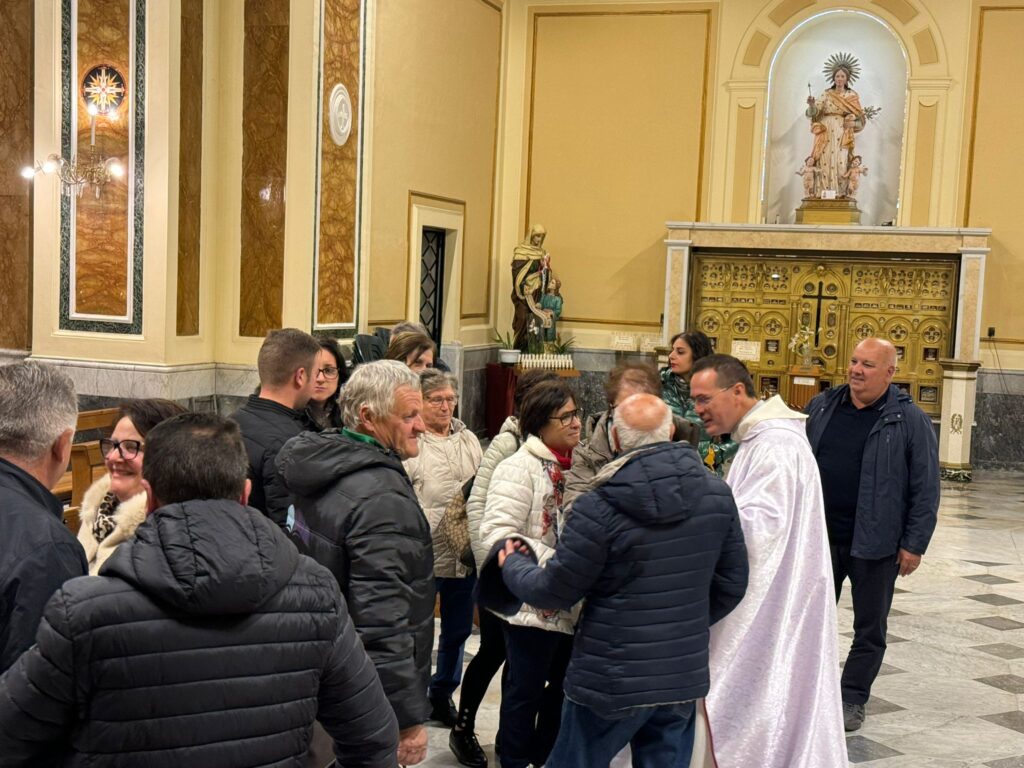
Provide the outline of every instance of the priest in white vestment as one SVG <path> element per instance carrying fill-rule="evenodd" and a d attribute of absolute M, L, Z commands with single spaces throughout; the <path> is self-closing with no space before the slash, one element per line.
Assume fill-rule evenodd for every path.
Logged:
<path fill-rule="evenodd" d="M 848 764 L 842 717 L 835 597 L 818 467 L 805 436 L 804 415 L 788 408 L 780 396 L 759 402 L 746 366 L 728 355 L 713 355 L 696 362 L 691 378 L 691 392 L 697 411 L 710 435 L 729 434 L 740 444 L 726 479 L 734 494 L 748 550 L 750 572 L 747 594 L 734 611 L 711 628 L 710 647 L 711 688 L 705 703 L 715 762 L 719 768 L 845 768 Z"/>

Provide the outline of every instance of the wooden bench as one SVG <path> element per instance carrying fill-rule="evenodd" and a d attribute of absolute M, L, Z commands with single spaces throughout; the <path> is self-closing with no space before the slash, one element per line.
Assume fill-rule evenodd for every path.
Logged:
<path fill-rule="evenodd" d="M 66 501 L 71 505 L 64 511 L 64 522 L 71 531 L 76 534 L 80 524 L 79 517 L 79 509 L 86 490 L 105 472 L 104 458 L 97 439 L 85 442 L 73 444 L 69 468 L 52 491 L 61 501 Z M 76 432 L 101 430 L 108 436 L 116 424 L 118 411 L 117 407 L 80 412 L 76 424 Z"/>

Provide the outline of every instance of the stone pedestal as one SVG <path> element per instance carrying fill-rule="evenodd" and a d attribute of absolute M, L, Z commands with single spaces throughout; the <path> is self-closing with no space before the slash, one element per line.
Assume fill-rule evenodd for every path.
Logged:
<path fill-rule="evenodd" d="M 981 361 L 967 361 L 945 358 L 939 360 L 943 370 L 942 405 L 942 416 L 939 426 L 939 450 L 940 472 L 943 479 L 965 482 L 970 482 L 972 475 L 970 456 L 972 431 L 974 423 L 977 373 Z"/>
<path fill-rule="evenodd" d="M 796 210 L 796 224 L 826 224 L 839 225 L 860 224 L 861 213 L 853 199 L 846 199 L 824 200 L 816 198 L 805 198 Z"/>

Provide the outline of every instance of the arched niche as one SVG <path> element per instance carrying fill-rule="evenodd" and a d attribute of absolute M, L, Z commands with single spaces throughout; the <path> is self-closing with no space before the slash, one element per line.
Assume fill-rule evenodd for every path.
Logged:
<path fill-rule="evenodd" d="M 801 178 L 796 175 L 811 150 L 810 120 L 804 115 L 808 95 L 818 96 L 831 84 L 821 70 L 829 56 L 840 51 L 852 54 L 860 61 L 861 75 L 852 85 L 864 107 L 877 106 L 882 110 L 855 136 L 855 151 L 869 171 L 861 180 L 858 198 L 862 224 L 874 225 L 895 220 L 898 213 L 909 73 L 907 54 L 893 29 L 878 17 L 862 11 L 835 9 L 816 14 L 794 28 L 777 49 L 770 66 L 768 89 L 769 94 L 764 143 L 765 170 L 762 186 L 762 206 L 767 222 L 792 223 L 804 192 Z"/>
<path fill-rule="evenodd" d="M 713 164 L 720 169 L 720 191 L 712 196 L 711 216 L 716 220 L 738 222 L 774 222 L 765 209 L 767 169 L 764 141 L 768 131 L 769 71 L 792 34 L 807 22 L 823 14 L 836 11 L 858 11 L 881 20 L 891 30 L 907 55 L 906 104 L 897 225 L 944 226 L 954 221 L 956 205 L 955 187 L 943 184 L 943 177 L 955 171 L 956 148 L 948 144 L 947 126 L 958 121 L 960 105 L 950 99 L 951 80 L 945 42 L 927 6 L 918 0 L 767 0 L 743 33 L 728 79 L 723 85 L 727 131 L 720 153 L 713 156 Z M 806 77 L 798 83 L 805 104 Z M 794 167 L 790 172 L 795 183 L 801 182 Z M 823 62 L 818 61 L 812 72 L 820 73 Z"/>

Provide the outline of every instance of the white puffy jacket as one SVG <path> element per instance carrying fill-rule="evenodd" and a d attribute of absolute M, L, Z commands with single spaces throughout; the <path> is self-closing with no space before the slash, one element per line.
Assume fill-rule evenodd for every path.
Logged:
<path fill-rule="evenodd" d="M 541 566 L 554 555 L 559 532 L 563 523 L 561 510 L 555 504 L 552 483 L 544 467 L 543 461 L 557 462 L 554 456 L 539 438 L 531 435 L 512 456 L 498 464 L 491 475 L 480 532 L 481 543 L 488 552 L 496 542 L 515 536 L 527 542 L 536 554 Z M 579 604 L 570 611 L 542 611 L 525 604 L 520 612 L 511 617 L 501 617 L 511 624 L 572 634 L 580 609 Z"/>
<path fill-rule="evenodd" d="M 482 566 L 490 548 L 482 543 L 480 533 L 480 528 L 490 483 L 494 470 L 501 462 L 510 457 L 517 451 L 522 442 L 519 434 L 518 421 L 515 416 L 508 416 L 502 425 L 498 433 L 491 441 L 481 460 L 470 496 L 466 503 L 467 520 L 472 547 L 478 571 Z"/>

